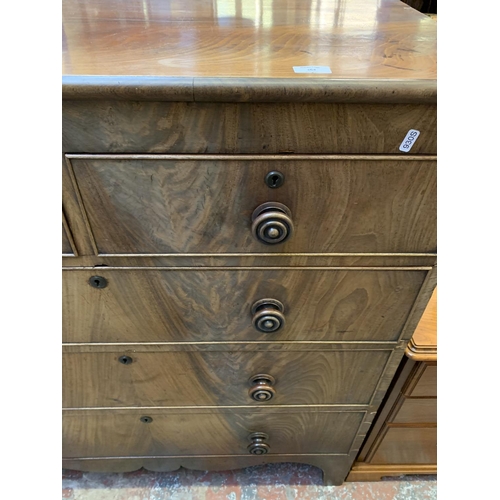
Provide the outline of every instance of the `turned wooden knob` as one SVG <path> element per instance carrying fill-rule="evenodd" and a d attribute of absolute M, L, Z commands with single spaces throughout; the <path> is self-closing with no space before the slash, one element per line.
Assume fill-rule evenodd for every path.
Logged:
<path fill-rule="evenodd" d="M 273 387 L 275 380 L 271 375 L 265 374 L 259 374 L 252 376 L 249 380 L 251 387 L 249 390 L 249 396 L 254 400 L 260 402 L 265 402 L 271 400 L 275 396 L 276 392 Z"/>
<path fill-rule="evenodd" d="M 271 245 L 281 243 L 288 239 L 293 234 L 293 223 L 291 217 L 291 212 L 289 208 L 282 204 L 277 202 L 268 202 L 261 205 L 255 209 L 252 215 L 252 233 L 256 239 L 262 243 Z"/>
<path fill-rule="evenodd" d="M 279 300 L 266 298 L 257 301 L 252 305 L 251 312 L 253 316 L 252 321 L 254 327 L 259 331 L 265 333 L 272 333 L 277 331 L 283 327 L 285 323 L 284 306 Z"/>
<path fill-rule="evenodd" d="M 247 448 L 249 452 L 254 455 L 261 455 L 266 454 L 270 450 L 270 446 L 264 441 L 270 438 L 266 433 L 256 432 L 251 434 L 250 433 L 249 438 L 252 442 Z"/>

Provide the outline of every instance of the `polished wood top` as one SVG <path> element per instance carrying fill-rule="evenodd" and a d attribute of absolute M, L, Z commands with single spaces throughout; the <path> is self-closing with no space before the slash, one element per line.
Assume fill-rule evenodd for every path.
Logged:
<path fill-rule="evenodd" d="M 437 361 L 437 287 L 433 293 L 431 298 L 413 335 L 407 347 L 406 354 L 408 357 L 417 361 Z"/>
<path fill-rule="evenodd" d="M 294 80 L 296 85 L 309 82 L 323 82 L 322 92 L 328 92 L 331 81 L 359 81 L 374 80 L 387 87 L 387 81 L 407 84 L 411 92 L 415 93 L 415 80 L 423 88 L 435 87 L 436 71 L 436 22 L 397 0 L 128 0 L 63 0 L 63 73 L 71 84 L 80 83 L 83 75 L 87 84 L 92 83 L 91 75 L 106 77 L 121 75 L 164 78 L 147 83 L 151 86 L 169 84 L 184 93 L 193 92 L 193 86 L 200 89 L 217 86 L 210 79 L 239 79 L 236 83 L 245 84 L 248 78 L 269 80 L 260 84 L 270 86 L 276 80 L 282 88 Z M 293 67 L 323 66 L 330 67 L 331 73 L 296 73 Z M 130 86 L 137 86 L 137 80 L 131 80 Z M 387 89 L 399 90 L 396 84 Z"/>

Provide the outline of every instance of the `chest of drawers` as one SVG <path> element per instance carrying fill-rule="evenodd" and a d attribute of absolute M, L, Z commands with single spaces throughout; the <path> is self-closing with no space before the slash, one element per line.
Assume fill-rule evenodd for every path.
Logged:
<path fill-rule="evenodd" d="M 370 481 L 379 480 L 385 476 L 395 476 L 405 474 L 437 474 L 437 468 L 437 287 L 431 298 L 412 338 L 406 349 L 404 357 L 383 403 L 347 479 L 351 481 Z"/>
<path fill-rule="evenodd" d="M 126 7 L 113 1 L 65 1 L 63 7 L 63 408 L 63 465 L 67 468 L 98 471 L 173 470 L 178 468 L 225 469 L 281 461 L 305 462 L 323 468 L 326 483 L 341 484 L 350 470 L 436 282 L 436 135 L 435 22 L 395 1 L 321 4 L 319 13 L 303 2 L 257 2 L 251 9 L 232 2 L 127 2 Z"/>

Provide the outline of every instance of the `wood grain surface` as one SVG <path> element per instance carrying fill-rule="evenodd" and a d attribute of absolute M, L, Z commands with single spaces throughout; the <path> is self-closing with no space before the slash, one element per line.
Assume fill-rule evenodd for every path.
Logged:
<path fill-rule="evenodd" d="M 314 1 L 286 0 L 183 0 L 65 0 L 63 7 L 63 249 L 67 271 L 63 273 L 63 453 L 66 466 L 84 470 L 173 470 L 178 468 L 225 469 L 281 461 L 299 461 L 322 467 L 326 484 L 342 483 L 368 432 L 435 283 L 436 233 L 436 22 L 395 0 Z M 435 457 L 433 413 L 434 365 L 411 371 L 415 380 L 398 388 L 398 407 L 370 450 L 376 464 L 388 458 L 424 464 Z M 250 231 L 252 210 L 265 201 L 284 202 L 291 210 L 296 232 L 284 245 L 265 246 L 254 239 Z M 252 327 L 251 304 L 261 298 L 274 298 L 284 303 L 286 326 L 275 334 L 262 334 Z M 266 404 L 250 398 L 250 377 L 259 373 L 274 376 L 275 397 Z M 270 454 L 260 457 L 248 454 L 250 432 L 269 433 Z M 263 178 L 273 169 L 285 174 L 284 186 L 268 189 Z M 411 128 L 421 132 L 408 155 L 399 147 Z M 100 290 L 89 285 L 90 277 L 105 276 L 108 285 Z M 327 72 L 295 73 L 294 67 L 328 67 Z M 130 365 L 118 362 L 122 355 L 130 356 Z M 402 438 L 407 448 L 393 451 Z M 417 400 L 430 404 L 415 409 Z"/>
<path fill-rule="evenodd" d="M 69 269 L 102 267 L 115 268 L 129 267 L 134 268 L 154 267 L 163 268 L 191 268 L 195 267 L 208 268 L 216 267 L 223 268 L 273 267 L 326 268 L 336 269 L 349 267 L 354 270 L 359 269 L 367 270 L 374 269 L 380 269 L 395 270 L 400 269 L 429 271 L 436 264 L 437 254 L 429 253 L 404 254 L 398 253 L 310 253 L 247 253 L 199 254 L 123 254 L 89 255 L 76 257 L 68 256 L 63 256 L 62 261 L 63 268 Z"/>
<path fill-rule="evenodd" d="M 72 169 L 68 168 L 68 160 L 62 154 L 62 195 L 63 231 L 66 227 L 66 234 L 72 236 L 78 255 L 86 255 L 95 254 L 95 249 L 92 245 L 89 235 L 89 231 L 80 208 L 81 204 L 78 199 L 78 194 L 74 182 L 74 176 L 72 177 Z M 70 259 L 74 261 L 74 255 Z"/>
<path fill-rule="evenodd" d="M 409 129 L 418 129 L 421 133 L 411 149 L 411 154 L 435 154 L 437 150 L 437 110 L 435 104 L 375 104 L 287 103 L 206 103 L 126 101 L 107 98 L 103 100 L 63 100 L 63 151 L 69 153 L 133 153 L 252 154 L 379 154 L 386 153 L 402 155 L 399 148 Z"/>
<path fill-rule="evenodd" d="M 406 349 L 405 354 L 410 358 L 416 361 L 437 361 L 437 288 L 436 288 L 412 337 Z"/>
<path fill-rule="evenodd" d="M 369 404 L 371 398 L 391 352 L 389 349 L 380 351 L 281 352 L 177 352 L 133 353 L 120 351 L 97 353 L 64 353 L 63 358 L 63 408 L 96 407 L 163 406 L 265 405 L 253 400 L 248 393 L 251 386 L 249 378 L 258 374 L 270 374 L 276 381 L 274 387 L 276 394 L 270 403 L 286 405 L 301 404 Z M 132 358 L 132 364 L 124 365 L 118 359 L 125 354 Z"/>
<path fill-rule="evenodd" d="M 380 481 L 384 477 L 399 477 L 405 475 L 437 475 L 437 464 L 383 464 L 379 465 L 371 464 L 367 464 L 360 462 L 356 462 L 352 467 L 346 481 L 352 482 L 369 481 L 367 482 Z"/>
<path fill-rule="evenodd" d="M 86 412 L 63 412 L 63 456 L 68 458 L 91 457 L 213 455 L 250 455 L 247 448 L 251 442 L 247 437 L 253 432 L 265 432 L 270 437 L 266 441 L 270 447 L 269 454 L 332 453 L 347 454 L 361 419 L 363 412 L 337 412 L 327 411 L 305 412 L 228 412 L 223 410 L 192 413 L 169 413 L 156 410 L 119 412 L 110 410 Z M 146 415 L 154 419 L 149 423 L 141 422 L 140 417 Z"/>
<path fill-rule="evenodd" d="M 285 353 L 290 351 L 297 352 L 326 352 L 343 350 L 354 351 L 387 351 L 394 350 L 393 353 L 402 354 L 404 342 L 360 342 L 356 341 L 346 342 L 325 342 L 295 341 L 291 342 L 285 341 L 279 342 L 265 341 L 230 341 L 228 342 L 176 342 L 154 343 L 64 343 L 62 347 L 62 353 L 115 353 L 119 351 L 126 355 L 133 356 L 138 353 L 185 352 L 232 352 L 236 351 L 249 353 L 262 352 L 278 352 Z"/>
<path fill-rule="evenodd" d="M 115 159 L 70 159 L 97 247 L 101 254 L 126 253 L 151 253 L 288 252 L 436 252 L 436 161 L 317 160 L 233 161 L 229 158 L 197 161 L 150 159 L 120 157 Z M 291 210 L 295 228 L 294 234 L 284 244 L 266 245 L 256 240 L 251 231 L 251 215 L 256 206 L 269 201 L 282 202 Z M 266 173 L 278 169 L 285 177 L 284 185 L 276 189 L 269 188 L 264 181 Z"/>
<path fill-rule="evenodd" d="M 355 270 L 325 270 L 286 268 L 279 270 L 251 269 L 219 270 L 215 269 L 159 270 L 153 268 L 108 270 L 104 267 L 91 270 L 63 271 L 63 342 L 179 342 L 316 340 L 396 341 L 399 336 L 426 275 L 427 271 Z M 281 301 L 285 308 L 285 326 L 273 333 L 261 333 L 252 326 L 251 306 L 256 300 L 271 298 Z M 93 288 L 88 280 L 95 275 L 103 276 L 109 284 L 106 288 Z"/>
<path fill-rule="evenodd" d="M 396 410 L 393 417 L 389 419 L 389 422 L 395 424 L 437 424 L 437 398 L 407 398 L 402 396 L 401 401 Z"/>
<path fill-rule="evenodd" d="M 62 253 L 65 254 L 73 254 L 73 251 L 70 244 L 63 224 L 62 229 Z"/>
<path fill-rule="evenodd" d="M 399 80 L 379 79 L 373 80 L 353 79 L 267 78 L 202 78 L 143 76 L 67 76 L 62 77 L 62 100 L 119 100 L 173 102 L 210 102 L 225 103 L 229 102 L 280 103 L 304 102 L 317 103 L 356 103 L 437 104 L 437 85 L 435 80 Z"/>
<path fill-rule="evenodd" d="M 369 463 L 378 464 L 437 464 L 437 427 L 389 427 L 381 439 L 380 443 Z"/>
<path fill-rule="evenodd" d="M 68 224 L 65 216 L 63 211 L 62 216 L 62 255 L 69 256 L 73 257 L 78 255 L 76 247 Z"/>
<path fill-rule="evenodd" d="M 437 397 L 437 365 L 432 363 L 427 363 L 421 362 L 417 367 L 415 373 L 403 391 L 405 395 L 412 397 Z"/>
<path fill-rule="evenodd" d="M 436 364 L 429 364 L 404 357 L 382 407 L 378 411 L 377 417 L 366 439 L 348 478 L 349 481 L 364 480 L 379 480 L 384 476 L 400 474 L 437 474 L 437 409 L 436 386 Z"/>
<path fill-rule="evenodd" d="M 320 1 L 314 2 L 275 0 L 248 2 L 228 0 L 201 1 L 197 0 L 162 0 L 129 1 L 126 8 L 117 0 L 66 0 L 62 7 L 63 35 L 63 75 L 148 75 L 197 77 L 299 78 L 326 79 L 373 79 L 416 80 L 436 78 L 436 22 L 395 0 Z M 330 66 L 331 74 L 295 74 L 293 66 Z"/>

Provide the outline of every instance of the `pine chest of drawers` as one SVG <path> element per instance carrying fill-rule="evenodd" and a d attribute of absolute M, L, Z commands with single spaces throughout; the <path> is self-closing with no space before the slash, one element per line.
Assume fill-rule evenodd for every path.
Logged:
<path fill-rule="evenodd" d="M 436 102 L 434 21 L 396 1 L 321 4 L 319 13 L 303 2 L 263 1 L 239 11 L 232 2 L 129 2 L 65 1 L 63 7 L 63 465 L 67 468 L 98 471 L 171 470 L 182 468 L 226 469 L 279 461 L 305 462 L 323 468 L 326 483 L 340 484 L 347 475 L 436 283 Z"/>

